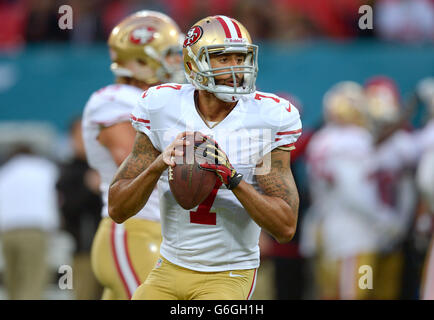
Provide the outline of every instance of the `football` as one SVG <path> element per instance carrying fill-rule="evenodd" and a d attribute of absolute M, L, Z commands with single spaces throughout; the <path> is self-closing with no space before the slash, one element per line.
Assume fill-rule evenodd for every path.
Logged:
<path fill-rule="evenodd" d="M 198 165 L 207 160 L 203 155 L 204 148 L 203 141 L 204 143 L 203 136 L 200 132 L 195 132 L 194 136 L 188 136 L 186 140 L 190 140 L 190 145 L 186 146 L 183 146 L 184 155 L 181 157 L 175 157 L 176 167 L 168 167 L 168 177 L 170 189 L 178 204 L 184 209 L 189 210 L 195 207 L 204 201 L 212 191 L 216 183 L 217 176 L 214 172 L 202 169 Z"/>

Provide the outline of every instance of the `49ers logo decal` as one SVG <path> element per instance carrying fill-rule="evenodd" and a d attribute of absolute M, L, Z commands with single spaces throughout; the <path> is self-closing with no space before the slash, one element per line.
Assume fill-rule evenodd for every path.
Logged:
<path fill-rule="evenodd" d="M 155 29 L 151 27 L 141 27 L 136 29 L 135 29 L 131 32 L 130 37 L 130 41 L 135 44 L 139 45 L 143 45 L 148 43 L 152 41 L 154 38 Z"/>
<path fill-rule="evenodd" d="M 184 49 L 185 47 L 193 45 L 195 43 L 202 37 L 203 33 L 203 29 L 199 26 L 194 26 L 187 32 L 183 45 Z"/>

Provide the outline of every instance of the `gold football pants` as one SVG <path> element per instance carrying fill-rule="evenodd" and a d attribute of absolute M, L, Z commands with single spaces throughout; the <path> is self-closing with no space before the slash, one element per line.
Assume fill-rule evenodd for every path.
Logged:
<path fill-rule="evenodd" d="M 328 259 L 323 257 L 318 259 L 316 266 L 316 279 L 318 287 L 319 299 L 327 299 L 358 300 L 367 299 L 398 299 L 400 293 L 403 262 L 402 253 L 399 251 L 388 253 L 363 253 L 342 259 Z M 370 288 L 368 283 L 372 283 Z"/>
<path fill-rule="evenodd" d="M 434 234 L 431 240 L 430 246 L 426 254 L 424 268 L 423 267 L 422 283 L 420 291 L 420 300 L 434 300 Z"/>
<path fill-rule="evenodd" d="M 144 283 L 137 289 L 132 300 L 243 300 L 250 299 L 253 293 L 256 281 L 256 275 L 257 269 L 237 270 L 218 272 L 201 272 L 188 269 L 173 264 L 167 260 L 160 256 L 155 266 Z"/>
<path fill-rule="evenodd" d="M 137 288 L 146 278 L 153 267 L 159 255 L 159 250 L 161 242 L 161 227 L 160 223 L 148 220 L 135 218 L 130 218 L 122 224 L 116 224 L 109 218 L 104 218 L 100 223 L 92 245 L 91 258 L 93 272 L 98 280 L 104 288 L 102 299 L 107 300 L 121 300 L 130 299 Z"/>

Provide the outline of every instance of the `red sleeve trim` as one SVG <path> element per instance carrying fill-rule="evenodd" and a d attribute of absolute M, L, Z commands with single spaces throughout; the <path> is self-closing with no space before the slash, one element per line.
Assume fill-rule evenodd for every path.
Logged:
<path fill-rule="evenodd" d="M 293 142 L 292 144 L 282 145 L 278 147 L 281 147 L 290 148 L 295 146 L 295 145 Z"/>
<path fill-rule="evenodd" d="M 182 85 L 160 85 L 156 87 L 156 90 L 163 88 L 171 88 L 176 90 L 180 90 L 182 87 Z"/>
<path fill-rule="evenodd" d="M 143 119 L 135 117 L 136 116 L 131 115 L 131 119 L 138 122 L 146 123 L 150 123 L 150 120 Z"/>
<path fill-rule="evenodd" d="M 283 135 L 292 134 L 301 133 L 302 131 L 301 127 L 300 129 L 292 131 L 278 132 L 275 134 L 279 135 Z"/>

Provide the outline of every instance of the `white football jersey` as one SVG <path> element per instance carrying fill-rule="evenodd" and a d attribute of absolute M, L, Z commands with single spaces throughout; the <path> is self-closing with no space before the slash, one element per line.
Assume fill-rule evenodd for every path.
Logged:
<path fill-rule="evenodd" d="M 434 120 L 430 120 L 425 127 L 418 132 L 417 137 L 417 141 L 419 156 L 420 157 L 417 169 L 416 181 L 418 189 L 427 203 L 432 214 L 434 214 Z"/>
<path fill-rule="evenodd" d="M 283 146 L 291 148 L 301 133 L 301 123 L 298 110 L 287 101 L 272 94 L 256 92 L 239 100 L 235 108 L 228 114 L 226 118 L 212 128 L 208 127 L 199 114 L 194 103 L 194 87 L 189 84 L 165 84 L 151 88 L 144 93 L 132 115 L 132 122 L 134 127 L 148 136 L 156 149 L 162 151 L 173 141 L 177 134 L 184 131 L 198 131 L 215 139 L 221 148 L 227 155 L 235 169 L 244 176 L 244 180 L 261 192 L 254 174 L 256 165 L 263 156 L 277 147 Z M 173 263 L 193 270 L 209 272 L 229 270 L 258 268 L 259 264 L 259 240 L 260 228 L 251 218 L 234 194 L 223 185 L 217 189 L 201 204 L 191 210 L 185 210 L 179 206 L 170 191 L 168 180 L 167 169 L 161 176 L 159 184 L 163 240 L 160 254 Z M 255 173 L 267 174 L 266 164 Z M 264 163 L 268 161 L 266 155 Z"/>
<path fill-rule="evenodd" d="M 415 134 L 415 137 L 418 149 L 419 156 L 420 156 L 425 152 L 433 148 L 434 148 L 434 119 L 431 119 L 426 125 Z"/>
<path fill-rule="evenodd" d="M 328 125 L 315 133 L 307 147 L 308 170 L 312 192 L 312 210 L 316 216 L 311 222 L 316 224 L 316 230 L 321 236 L 318 242 L 322 248 L 312 248 L 312 243 L 302 245 L 311 251 L 322 249 L 323 253 L 332 258 L 343 258 L 365 252 L 371 252 L 378 249 L 382 231 L 375 227 L 386 220 L 386 224 L 393 213 L 390 209 L 382 204 L 378 196 L 377 186 L 371 177 L 375 171 L 375 163 L 372 159 L 373 155 L 373 147 L 371 135 L 364 129 L 354 126 L 343 127 L 339 126 Z M 303 241 L 309 241 L 309 237 L 302 235 Z"/>
<path fill-rule="evenodd" d="M 86 105 L 83 113 L 82 120 L 83 138 L 85 146 L 87 158 L 89 165 L 99 173 L 101 177 L 101 182 L 100 189 L 102 196 L 103 205 L 102 212 L 102 217 L 108 217 L 108 192 L 110 184 L 118 168 L 108 149 L 99 143 L 98 139 L 101 129 L 122 122 L 129 121 L 131 113 L 142 91 L 134 86 L 119 84 L 114 84 L 103 88 L 93 93 Z M 149 199 L 146 205 L 135 217 L 156 221 L 160 220 L 158 197 L 158 191 L 154 190 Z"/>
<path fill-rule="evenodd" d="M 400 241 L 405 232 L 411 225 L 411 220 L 415 211 L 416 201 L 416 189 L 414 183 L 414 176 L 413 171 L 416 166 L 418 156 L 417 145 L 413 134 L 404 130 L 398 130 L 375 148 L 373 159 L 376 167 L 375 171 L 374 180 L 377 184 L 380 197 L 383 202 L 394 208 L 396 221 L 400 221 L 402 228 L 402 232 L 388 239 L 384 236 L 384 249 L 391 247 Z"/>

